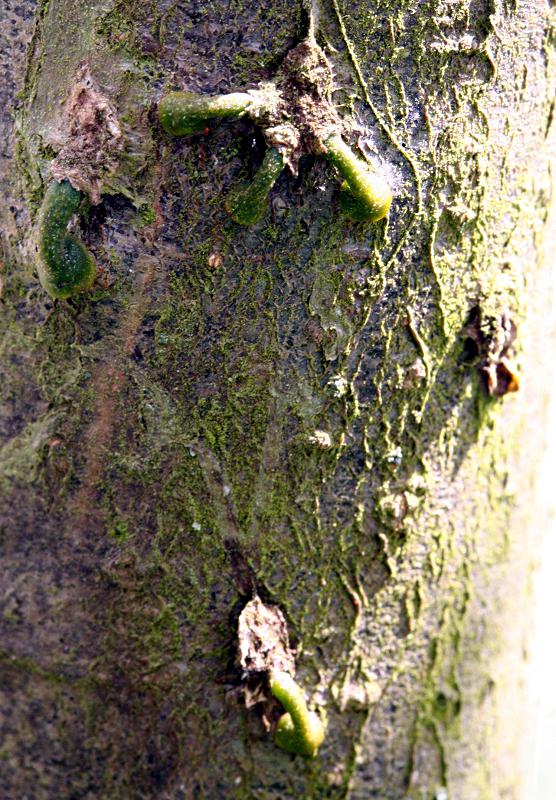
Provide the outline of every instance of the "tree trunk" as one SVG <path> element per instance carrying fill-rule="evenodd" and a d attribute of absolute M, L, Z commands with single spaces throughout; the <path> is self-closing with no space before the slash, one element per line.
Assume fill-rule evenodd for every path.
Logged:
<path fill-rule="evenodd" d="M 334 95 L 347 140 L 386 175 L 395 196 L 387 222 L 352 223 L 338 206 L 339 179 L 331 163 L 314 151 L 301 158 L 297 175 L 283 171 L 260 222 L 242 227 L 227 217 L 224 198 L 259 166 L 264 148 L 261 130 L 247 118 L 225 120 L 194 136 L 170 138 L 157 123 L 156 103 L 171 89 L 214 95 L 254 88 L 275 76 L 288 52 L 308 35 L 308 15 L 300 4 L 279 0 L 243 4 L 240 0 L 89 0 L 4 0 L 0 30 L 1 243 L 0 550 L 2 559 L 0 795 L 11 800 L 297 798 L 493 800 L 522 797 L 523 679 L 533 546 L 542 518 L 535 502 L 533 474 L 543 443 L 551 323 L 549 269 L 555 229 L 549 156 L 554 143 L 554 10 L 545 0 L 434 3 L 324 0 L 316 11 L 316 39 L 334 68 Z M 74 226 L 101 270 L 92 289 L 67 300 L 52 300 L 38 282 L 36 244 L 41 204 L 72 127 L 67 108 L 79 80 L 103 97 L 116 114 L 117 146 L 99 145 L 101 202 L 89 184 L 90 203 Z M 238 617 L 253 595 L 284 613 L 295 652 L 296 681 L 327 725 L 325 740 L 314 758 L 284 753 L 264 724 L 264 703 L 246 708 L 245 674 L 238 661 Z"/>

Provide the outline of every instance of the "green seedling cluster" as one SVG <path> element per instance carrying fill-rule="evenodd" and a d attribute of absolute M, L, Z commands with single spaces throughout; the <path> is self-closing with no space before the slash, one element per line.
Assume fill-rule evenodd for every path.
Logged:
<path fill-rule="evenodd" d="M 259 89 L 216 96 L 205 96 L 187 92 L 172 92 L 161 99 L 158 109 L 160 124 L 167 133 L 178 136 L 203 132 L 210 120 L 249 115 L 265 130 L 270 144 L 261 167 L 250 185 L 234 193 L 226 202 L 226 208 L 234 221 L 244 225 L 252 225 L 261 219 L 266 208 L 268 195 L 286 163 L 295 164 L 302 152 L 325 153 L 344 178 L 340 193 L 340 205 L 347 216 L 356 221 L 377 221 L 387 216 L 392 200 L 392 193 L 386 181 L 363 160 L 357 156 L 343 140 L 339 132 L 341 126 L 329 96 L 324 92 L 308 66 L 304 68 L 303 53 L 308 53 L 306 65 L 312 63 L 311 59 L 318 51 L 321 64 L 327 64 L 326 58 L 314 40 L 309 37 L 284 60 L 289 65 L 275 83 L 263 84 Z M 306 97 L 292 97 L 291 85 L 302 73 L 305 79 L 297 82 L 300 87 L 307 83 L 312 89 L 300 88 Z M 275 139 L 276 131 L 289 132 L 285 137 Z M 303 115 L 300 109 L 312 107 L 312 113 Z M 300 152 L 292 142 L 303 143 Z M 287 79 L 285 83 L 288 89 L 284 91 L 284 74 Z"/>

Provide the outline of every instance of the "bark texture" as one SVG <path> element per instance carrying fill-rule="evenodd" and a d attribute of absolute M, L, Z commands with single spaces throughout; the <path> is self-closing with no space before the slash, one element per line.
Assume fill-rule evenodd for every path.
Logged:
<path fill-rule="evenodd" d="M 322 157 L 303 158 L 297 177 L 284 172 L 273 191 L 270 210 L 256 226 L 242 229 L 227 217 L 222 199 L 262 161 L 261 133 L 246 120 L 225 121 L 199 136 L 171 140 L 156 124 L 154 104 L 169 89 L 214 93 L 250 89 L 274 75 L 286 53 L 307 34 L 307 12 L 291 0 L 141 0 L 3 0 L 0 16 L 0 231 L 2 295 L 0 321 L 0 534 L 2 609 L 0 620 L 0 795 L 11 800 L 248 799 L 521 800 L 523 705 L 521 695 L 532 543 L 543 512 L 534 505 L 534 466 L 542 447 L 550 316 L 550 265 L 556 225 L 553 211 L 554 8 L 544 0 L 515 3 L 484 0 L 322 0 L 316 37 L 334 66 L 337 108 L 352 124 L 352 143 L 384 171 L 396 195 L 387 224 L 350 224 L 338 207 L 339 179 Z M 102 173 L 102 200 L 75 224 L 102 270 L 92 292 L 69 302 L 51 301 L 37 281 L 34 228 L 54 160 L 66 143 L 65 106 L 85 72 L 116 112 L 120 135 L 116 169 Z M 277 749 L 256 708 L 244 708 L 236 659 L 238 616 L 254 592 L 284 613 L 297 654 L 297 677 L 311 703 L 327 717 L 328 733 L 316 759 L 293 756 Z M 486 391 L 485 370 L 496 381 L 512 332 L 521 392 L 494 399 Z"/>

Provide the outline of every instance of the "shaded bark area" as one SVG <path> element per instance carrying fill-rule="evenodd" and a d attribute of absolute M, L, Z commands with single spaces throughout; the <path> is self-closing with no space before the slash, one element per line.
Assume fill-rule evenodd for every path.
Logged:
<path fill-rule="evenodd" d="M 544 381 L 553 326 L 548 300 L 555 225 L 551 206 L 554 90 L 554 11 L 541 0 L 512 4 L 483 2 L 327 0 L 319 6 L 317 39 L 335 68 L 337 109 L 353 121 L 352 143 L 386 175 L 396 195 L 388 221 L 373 226 L 348 222 L 338 207 L 339 180 L 324 159 L 303 157 L 298 175 L 281 175 L 264 219 L 247 229 L 227 219 L 222 198 L 260 165 L 264 148 L 260 132 L 246 119 L 223 123 L 198 136 L 170 140 L 157 126 L 154 104 L 169 88 L 214 93 L 251 88 L 272 77 L 283 58 L 307 34 L 307 14 L 286 0 L 258 3 L 94 0 L 83 6 L 65 0 L 7 1 L 0 24 L 0 131 L 6 144 L 0 157 L 1 338 L 0 347 L 0 550 L 3 574 L 0 625 L 0 794 L 9 798 L 258 798 L 495 799 L 520 795 L 521 674 L 526 643 L 528 585 L 539 509 L 534 507 L 534 466 L 543 443 Z M 102 199 L 76 223 L 102 270 L 92 292 L 69 302 L 52 302 L 37 281 L 33 229 L 55 157 L 64 146 L 63 108 L 84 61 L 117 112 L 124 146 L 117 169 L 105 178 Z M 285 614 L 297 656 L 297 676 L 313 706 L 326 714 L 328 733 L 316 759 L 305 759 L 277 750 L 256 709 L 244 709 L 236 657 L 238 614 L 255 591 Z M 513 356 L 522 386 L 519 394 L 489 398 L 481 368 L 509 319 L 517 331 Z M 474 319 L 482 335 L 469 335 Z"/>

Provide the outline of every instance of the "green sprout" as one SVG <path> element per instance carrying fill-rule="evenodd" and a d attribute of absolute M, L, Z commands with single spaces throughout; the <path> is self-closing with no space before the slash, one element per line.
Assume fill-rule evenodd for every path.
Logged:
<path fill-rule="evenodd" d="M 160 101 L 158 109 L 160 122 L 164 130 L 171 135 L 178 136 L 202 132 L 211 118 L 222 118 L 238 116 L 246 112 L 253 103 L 253 97 L 246 93 L 234 93 L 216 96 L 203 96 L 188 92 L 171 92 Z"/>
<path fill-rule="evenodd" d="M 277 745 L 288 752 L 309 756 L 314 756 L 322 743 L 325 735 L 325 728 L 317 714 L 308 710 L 302 689 L 298 685 L 288 672 L 276 672 L 271 674 L 270 681 L 270 688 L 273 695 L 288 712 L 283 714 L 278 721 L 275 734 L 275 741 Z"/>
<path fill-rule="evenodd" d="M 283 158 L 276 148 L 270 148 L 266 153 L 262 164 L 251 183 L 246 187 L 231 195 L 225 203 L 226 209 L 234 221 L 240 224 L 249 225 L 258 221 L 264 214 L 269 193 L 284 167 Z"/>
<path fill-rule="evenodd" d="M 324 147 L 330 160 L 345 179 L 341 188 L 340 203 L 346 214 L 355 220 L 377 221 L 383 218 L 388 214 L 392 200 L 392 195 L 389 185 L 378 173 L 372 171 L 364 161 L 355 155 L 351 149 L 338 134 L 334 134 L 324 141 Z"/>
<path fill-rule="evenodd" d="M 67 232 L 68 223 L 77 211 L 84 195 L 75 189 L 67 179 L 60 183 L 53 181 L 47 189 L 40 213 L 38 233 L 38 247 L 39 257 L 38 270 L 41 283 L 46 290 L 53 298 L 64 299 L 90 288 L 96 277 L 96 268 L 94 258 L 79 240 Z"/>

